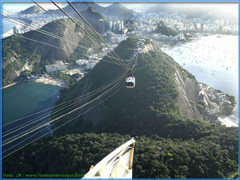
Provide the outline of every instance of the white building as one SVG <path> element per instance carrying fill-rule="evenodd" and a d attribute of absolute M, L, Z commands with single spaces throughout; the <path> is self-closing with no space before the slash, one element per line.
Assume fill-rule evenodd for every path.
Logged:
<path fill-rule="evenodd" d="M 121 31 L 122 30 L 121 23 L 119 20 L 117 23 L 117 31 Z"/>
<path fill-rule="evenodd" d="M 121 21 L 121 29 L 124 29 L 124 23 L 125 22 Z"/>
<path fill-rule="evenodd" d="M 111 21 L 109 21 L 109 30 L 111 31 L 113 27 L 113 22 Z"/>
<path fill-rule="evenodd" d="M 59 60 L 54 62 L 56 63 L 54 64 L 60 65 L 64 65 L 63 61 Z"/>
<path fill-rule="evenodd" d="M 55 71 L 59 71 L 66 70 L 67 66 L 61 61 L 56 61 L 55 64 L 47 65 L 45 66 L 48 73 L 55 72 Z"/>
<path fill-rule="evenodd" d="M 113 24 L 113 31 L 116 31 L 117 27 L 117 23 L 115 21 Z"/>
<path fill-rule="evenodd" d="M 78 59 L 80 60 L 76 60 L 76 64 L 82 66 L 82 65 L 86 65 L 88 63 L 86 62 L 88 61 L 84 60 Z"/>
<path fill-rule="evenodd" d="M 58 70 L 57 69 L 55 65 L 53 64 L 51 65 L 47 65 L 45 66 L 48 73 L 54 72 Z"/>
<path fill-rule="evenodd" d="M 57 71 L 58 70 L 63 71 L 61 70 L 66 70 L 66 65 L 65 64 L 61 65 L 63 64 L 56 64 Z"/>

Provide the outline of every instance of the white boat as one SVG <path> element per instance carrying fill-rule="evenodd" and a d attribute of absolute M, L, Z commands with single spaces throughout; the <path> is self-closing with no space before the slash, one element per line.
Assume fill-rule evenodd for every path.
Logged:
<path fill-rule="evenodd" d="M 91 178 L 91 179 L 95 178 L 99 179 L 100 178 L 105 178 L 103 179 L 110 178 L 132 178 L 132 172 L 133 158 L 135 141 L 132 137 L 132 139 L 119 147 L 112 152 L 103 159 L 97 164 L 95 166 L 91 166 L 89 171 L 83 178 L 83 179 L 87 178 Z"/>

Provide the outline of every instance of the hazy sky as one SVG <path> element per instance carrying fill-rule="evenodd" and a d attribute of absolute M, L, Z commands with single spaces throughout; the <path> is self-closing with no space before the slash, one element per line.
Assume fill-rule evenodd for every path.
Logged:
<path fill-rule="evenodd" d="M 22 10 L 24 10 L 36 4 L 32 3 L 2 3 L 2 7 L 7 10 L 9 11 L 18 12 Z M 47 9 L 55 9 L 57 8 L 54 4 L 50 3 L 38 3 L 42 6 Z M 55 3 L 62 7 L 68 4 L 66 3 Z"/>
<path fill-rule="evenodd" d="M 183 4 L 188 6 L 188 8 L 196 8 L 196 7 L 200 8 L 213 9 L 213 8 L 219 10 L 220 13 L 223 10 L 228 13 L 235 14 L 233 15 L 238 16 L 238 4 L 236 3 L 169 3 L 167 4 L 171 4 L 174 6 L 180 5 L 179 6 L 183 5 Z M 17 12 L 25 9 L 35 4 L 33 3 L 3 3 L 3 8 L 9 11 Z M 139 9 L 143 10 L 148 8 L 157 4 L 155 3 L 121 3 L 125 6 L 129 8 L 134 10 Z M 56 7 L 51 3 L 40 3 L 44 8 L 49 9 L 56 9 Z M 98 3 L 99 5 L 104 6 L 108 6 L 112 3 Z M 63 7 L 67 5 L 67 3 L 57 3 L 62 7 Z"/>

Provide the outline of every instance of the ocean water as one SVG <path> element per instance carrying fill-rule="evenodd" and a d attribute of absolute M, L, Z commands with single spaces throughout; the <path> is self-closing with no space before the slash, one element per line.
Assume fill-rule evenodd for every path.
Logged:
<path fill-rule="evenodd" d="M 50 135 L 49 127 L 45 126 L 41 128 L 34 132 L 30 132 L 30 128 L 35 127 L 40 125 L 38 124 L 46 123 L 49 119 L 49 114 L 51 109 L 35 115 L 31 116 L 32 114 L 48 108 L 53 107 L 54 103 L 56 102 L 60 87 L 52 85 L 33 82 L 25 82 L 3 89 L 3 116 L 2 120 L 3 124 L 3 143 L 5 143 L 12 139 L 16 138 L 17 135 L 19 138 L 10 143 L 3 146 L 3 157 L 9 155 L 24 145 L 36 140 L 40 137 Z M 29 134 L 25 136 L 21 137 L 21 132 L 29 132 Z M 46 118 L 38 119 L 36 118 L 46 116 Z M 7 123 L 15 121 L 13 123 L 6 125 Z M 19 131 L 15 131 L 16 126 Z M 20 119 L 24 117 L 27 118 Z"/>
<path fill-rule="evenodd" d="M 2 22 L 2 34 L 3 34 L 9 31 L 15 26 L 16 26 L 16 24 L 3 19 Z"/>
<path fill-rule="evenodd" d="M 185 69 L 195 76 L 198 81 L 209 85 L 214 88 L 222 91 L 227 94 L 235 96 L 237 103 L 238 101 L 238 36 L 224 35 L 213 35 L 209 36 L 204 36 L 190 42 L 177 46 L 167 49 L 162 50 L 169 55 L 178 63 Z M 228 126 L 236 126 L 238 123 L 238 112 L 237 108 L 232 115 L 226 118 L 222 119 L 223 123 Z"/>
<path fill-rule="evenodd" d="M 5 89 L 3 89 L 3 107 L 3 118 L 2 120 L 3 124 L 8 123 L 14 120 L 21 118 L 30 114 L 46 108 L 52 107 L 56 101 L 57 99 L 57 95 L 59 92 L 60 87 L 48 84 L 37 83 L 30 81 L 32 82 L 28 82 L 20 83 Z"/>

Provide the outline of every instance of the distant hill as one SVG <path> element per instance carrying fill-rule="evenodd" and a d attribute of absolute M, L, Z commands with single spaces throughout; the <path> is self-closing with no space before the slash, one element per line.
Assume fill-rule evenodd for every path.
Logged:
<path fill-rule="evenodd" d="M 93 2 L 88 2 L 84 3 L 80 2 L 73 2 L 72 5 L 80 12 L 86 10 L 90 7 L 91 7 L 94 9 L 98 12 L 108 17 L 109 16 L 115 16 L 119 18 L 120 19 L 127 19 L 135 17 L 133 15 L 133 13 L 135 12 L 125 7 L 119 3 L 113 3 L 112 5 L 105 7 L 99 5 Z M 68 5 L 62 9 L 68 13 L 68 14 L 72 16 L 76 16 L 76 14 L 72 8 Z M 49 12 L 59 15 L 63 15 L 63 13 L 59 10 L 50 10 Z"/>
<path fill-rule="evenodd" d="M 130 19 L 134 17 L 133 14 L 135 12 L 127 8 L 120 3 L 113 3 L 113 4 L 107 7 L 106 8 L 107 15 L 113 16 L 117 16 L 117 17 L 126 19 Z"/>
<path fill-rule="evenodd" d="M 232 11 L 232 13 L 230 8 L 229 10 L 230 3 L 224 6 L 221 3 L 217 4 L 218 3 L 204 4 L 204 3 L 200 5 L 196 3 L 154 3 L 153 5 L 149 7 L 148 11 L 151 11 L 156 13 L 161 12 L 166 12 L 182 14 L 186 15 L 186 18 L 199 18 L 215 20 L 229 20 L 230 24 L 237 24 L 238 22 L 238 11 Z M 231 4 L 234 5 L 234 3 Z"/>
<path fill-rule="evenodd" d="M 89 23 L 94 29 L 98 31 L 98 21 L 101 19 L 103 19 L 105 23 L 105 30 L 108 26 L 108 18 L 105 16 L 96 11 L 94 8 L 90 7 L 88 9 L 81 12 L 81 14 Z M 79 16 L 77 15 L 74 16 L 77 18 L 79 18 Z"/>
<path fill-rule="evenodd" d="M 43 11 L 40 7 L 36 6 L 32 6 L 24 10 L 19 12 L 19 13 L 23 15 L 26 14 L 33 14 L 43 12 Z"/>
<path fill-rule="evenodd" d="M 40 71 L 45 71 L 45 65 L 53 63 L 56 60 L 63 60 L 71 63 L 75 59 L 85 57 L 72 53 L 75 52 L 85 55 L 87 54 L 87 50 L 81 47 L 77 47 L 77 43 L 88 48 L 92 48 L 94 45 L 89 42 L 89 38 L 85 37 L 85 33 L 80 32 L 79 28 L 72 23 L 71 20 L 65 19 L 60 20 L 66 24 L 65 26 L 57 21 L 54 21 L 45 25 L 41 29 L 45 30 L 51 33 L 55 34 L 68 40 L 68 42 L 58 40 L 45 35 L 40 33 L 36 31 L 32 31 L 19 35 L 21 37 L 13 36 L 3 39 L 3 46 L 2 50 L 3 54 L 2 66 L 3 70 L 3 86 L 7 85 L 16 81 L 23 71 L 31 71 L 37 74 L 42 72 Z M 22 37 L 31 38 L 31 39 L 52 45 L 63 49 L 59 49 L 25 39 L 21 38 Z M 70 27 L 75 30 L 76 33 L 74 33 L 67 28 L 66 26 Z M 91 34 L 92 32 L 85 27 Z M 80 35 L 76 35 L 77 32 Z"/>
<path fill-rule="evenodd" d="M 167 36 L 176 36 L 178 33 L 174 30 L 170 28 L 169 28 L 166 26 L 160 26 L 162 27 L 158 26 L 156 30 L 152 32 L 155 33 L 160 33 Z"/>

